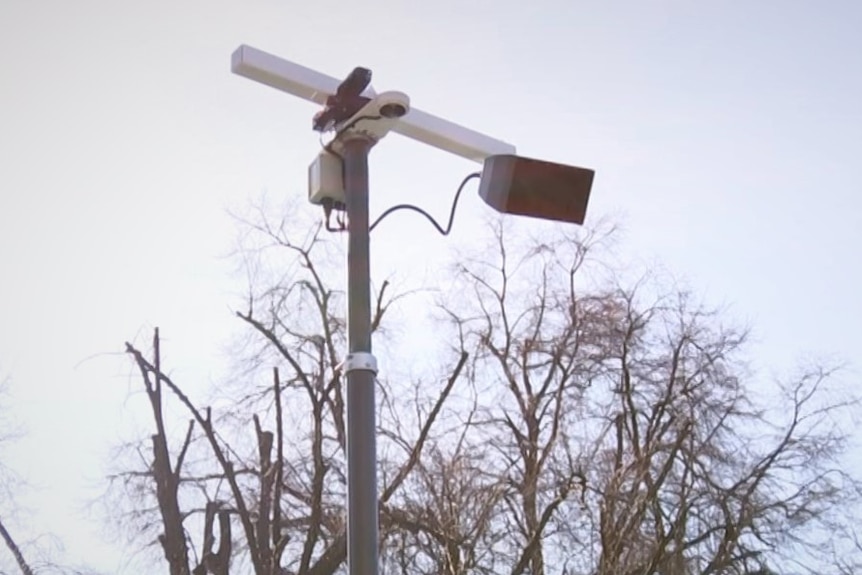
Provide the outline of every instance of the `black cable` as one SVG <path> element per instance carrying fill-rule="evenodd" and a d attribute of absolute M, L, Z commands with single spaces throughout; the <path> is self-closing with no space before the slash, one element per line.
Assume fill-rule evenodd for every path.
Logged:
<path fill-rule="evenodd" d="M 401 204 L 387 208 L 369 227 L 369 233 L 387 216 L 398 210 L 407 210 L 414 211 L 424 216 L 437 230 L 440 234 L 446 236 L 451 232 L 458 201 L 464 188 L 469 181 L 482 175 L 480 171 L 470 174 L 462 180 L 455 194 L 450 212 L 449 219 L 445 231 L 428 212 L 417 206 L 409 204 Z M 363 115 L 353 119 L 346 125 L 337 130 L 336 135 L 330 142 L 323 144 L 322 139 L 323 135 L 321 132 L 320 142 L 324 150 L 336 156 L 341 160 L 342 170 L 344 169 L 343 157 L 332 149 L 332 145 L 340 135 L 361 121 L 383 119 L 381 115 Z M 338 221 L 340 229 L 330 227 L 330 216 L 334 207 L 333 203 L 323 205 L 326 217 L 326 230 L 331 231 L 345 231 L 346 227 L 344 221 Z"/>
<path fill-rule="evenodd" d="M 331 222 L 331 217 L 333 210 L 344 211 L 344 205 L 339 202 L 335 202 L 330 198 L 324 198 L 322 202 L 325 218 L 324 220 L 325 224 L 325 229 L 330 232 L 342 232 L 346 230 L 346 227 L 344 223 L 340 218 L 340 216 L 336 215 L 336 221 L 339 227 L 332 227 Z"/>
<path fill-rule="evenodd" d="M 332 148 L 333 144 L 342 133 L 351 128 L 359 122 L 365 120 L 373 120 L 382 119 L 384 116 L 376 115 L 363 115 L 353 119 L 346 125 L 338 129 L 335 136 L 329 142 L 324 144 L 322 131 L 319 136 L 319 142 L 322 148 L 327 152 L 337 157 L 340 161 L 342 172 L 342 181 L 344 181 L 344 158 Z M 341 212 L 345 210 L 344 204 L 329 199 L 328 203 L 325 199 L 323 203 L 325 218 L 325 230 L 332 232 L 342 232 L 347 230 L 347 226 L 341 215 L 336 215 L 336 221 L 339 227 L 332 227 L 330 223 L 331 214 L 333 210 Z"/>
<path fill-rule="evenodd" d="M 465 186 L 470 180 L 481 176 L 481 172 L 476 172 L 468 175 L 460 184 L 454 197 L 446 229 L 444 230 L 430 214 L 421 208 L 410 204 L 400 204 L 389 208 L 382 213 L 369 227 L 369 232 L 373 230 L 386 216 L 396 211 L 404 209 L 414 211 L 426 217 L 437 230 L 444 236 L 449 234 L 452 228 L 455 212 L 459 198 Z"/>

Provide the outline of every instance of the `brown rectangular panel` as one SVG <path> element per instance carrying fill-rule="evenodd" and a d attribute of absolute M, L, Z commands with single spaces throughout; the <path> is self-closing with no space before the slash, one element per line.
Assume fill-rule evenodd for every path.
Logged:
<path fill-rule="evenodd" d="M 511 155 L 496 155 L 485 158 L 479 192 L 484 201 L 499 212 L 581 224 L 584 222 L 590 192 L 595 172 L 589 169 Z"/>

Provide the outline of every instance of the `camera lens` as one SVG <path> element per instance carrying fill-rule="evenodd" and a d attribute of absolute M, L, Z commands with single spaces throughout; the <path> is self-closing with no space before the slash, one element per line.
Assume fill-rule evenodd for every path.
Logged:
<path fill-rule="evenodd" d="M 401 104 L 395 103 L 384 104 L 380 109 L 380 113 L 382 117 L 389 118 L 399 118 L 403 116 L 407 113 L 406 107 Z"/>

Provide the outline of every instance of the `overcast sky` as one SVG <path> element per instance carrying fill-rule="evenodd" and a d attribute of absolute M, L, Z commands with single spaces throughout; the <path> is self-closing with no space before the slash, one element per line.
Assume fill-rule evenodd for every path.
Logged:
<path fill-rule="evenodd" d="M 223 347 L 242 326 L 231 315 L 244 286 L 229 255 L 237 229 L 227 209 L 240 210 L 263 192 L 273 199 L 294 197 L 305 211 L 306 169 L 320 147 L 310 125 L 315 106 L 229 73 L 230 53 L 243 42 L 340 78 L 358 64 L 373 69 L 376 89 L 408 92 L 414 106 L 515 144 L 520 154 L 589 167 L 597 171 L 588 222 L 610 215 L 623 225 L 619 250 L 626 261 L 663 266 L 713 303 L 730 305 L 730 315 L 754 326 L 756 362 L 766 376 L 789 369 L 800 355 L 830 354 L 854 363 L 860 346 L 862 214 L 860 195 L 862 136 L 862 3 L 852 1 L 734 0 L 627 2 L 440 0 L 432 2 L 218 1 L 3 0 L 0 4 L 0 371 L 12 381 L 8 402 L 29 433 L 3 458 L 34 484 L 23 503 L 36 513 L 23 521 L 32 532 L 53 531 L 64 540 L 71 556 L 116 573 L 122 552 L 101 542 L 97 525 L 80 511 L 97 489 L 111 445 L 128 435 L 136 404 L 144 400 L 121 352 L 127 338 L 143 343 L 157 324 L 165 337 L 166 362 L 189 388 L 203 390 L 223 374 Z M 455 187 L 476 165 L 393 135 L 372 152 L 372 212 L 409 200 L 444 218 Z M 446 257 L 454 244 L 468 245 L 488 210 L 471 187 L 456 218 L 457 237 L 445 241 L 409 214 L 397 216 L 374 234 L 374 275 L 421 273 L 428 258 Z"/>

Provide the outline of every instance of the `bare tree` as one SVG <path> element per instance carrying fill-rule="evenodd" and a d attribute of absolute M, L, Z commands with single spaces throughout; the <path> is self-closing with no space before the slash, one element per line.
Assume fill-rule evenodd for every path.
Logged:
<path fill-rule="evenodd" d="M 20 548 L 0 518 L 0 535 L 9 551 L 12 555 L 16 564 L 23 575 L 33 575 L 33 571 L 29 564 L 23 555 Z"/>
<path fill-rule="evenodd" d="M 825 390 L 834 373 L 818 366 L 803 371 L 782 386 L 782 409 L 770 411 L 752 401 L 748 390 L 757 381 L 741 359 L 747 340 L 747 331 L 723 327 L 719 313 L 692 304 L 693 296 L 645 282 L 626 289 L 613 282 L 596 289 L 581 275 L 599 237 L 565 238 L 513 248 L 496 227 L 496 258 L 482 257 L 458 266 L 462 280 L 446 308 L 459 334 L 466 335 L 475 363 L 469 374 L 483 405 L 470 417 L 456 451 L 451 449 L 435 480 L 437 488 L 470 476 L 456 464 L 466 452 L 486 455 L 483 472 L 489 472 L 505 486 L 482 528 L 483 541 L 497 541 L 496 552 L 460 572 L 569 573 L 612 575 L 785 572 L 793 564 L 795 572 L 840 572 L 840 563 L 853 561 L 822 542 L 824 532 L 836 538 L 849 528 L 860 487 L 841 460 L 848 433 L 835 423 L 857 402 Z M 401 549 L 433 548 L 426 555 L 445 559 L 453 555 L 437 528 L 440 493 L 449 494 L 448 507 L 463 508 L 464 495 L 425 486 L 416 488 L 421 505 L 413 504 L 412 517 L 401 520 L 409 532 L 398 541 Z M 447 562 L 420 567 L 397 557 L 406 572 L 452 572 Z M 478 480 L 470 496 L 476 500 L 495 492 Z"/>
<path fill-rule="evenodd" d="M 591 512 L 598 518 L 600 551 L 596 572 L 600 574 L 639 573 L 685 574 L 749 573 L 786 562 L 794 554 L 796 562 L 814 559 L 820 551 L 806 540 L 812 530 L 837 518 L 836 507 L 852 504 L 855 483 L 838 465 L 845 436 L 829 423 L 831 415 L 849 406 L 847 401 L 828 402 L 820 392 L 830 374 L 818 367 L 804 372 L 785 388 L 785 419 L 778 422 L 752 403 L 746 391 L 745 370 L 739 359 L 747 333 L 720 327 L 715 313 L 691 305 L 687 294 L 644 308 L 637 307 L 635 293 L 620 291 L 616 321 L 618 329 L 617 353 L 609 356 L 607 377 L 610 400 L 597 411 L 607 422 L 602 431 L 602 448 L 589 476 Z M 810 571 L 821 572 L 825 556 Z M 781 551 L 793 544 L 792 554 Z"/>
<path fill-rule="evenodd" d="M 19 438 L 23 435 L 20 423 L 7 415 L 8 379 L 0 379 L 0 399 L 4 400 L 0 405 L 0 539 L 11 557 L 13 567 L 9 567 L 24 575 L 94 575 L 94 571 L 84 567 L 74 568 L 57 560 L 59 542 L 55 537 L 45 534 L 31 539 L 26 532 L 28 526 L 32 534 L 33 525 L 22 525 L 18 517 L 23 514 L 21 509 L 17 504 L 17 497 L 27 486 L 26 481 L 5 463 L 2 451 L 9 443 Z M 0 573 L 6 573 L 5 568 L 9 565 L 6 561 L 5 552 L 0 552 Z M 21 536 L 22 530 L 26 534 Z"/>
<path fill-rule="evenodd" d="M 13 558 L 17 566 L 24 575 L 32 575 L 33 572 L 18 543 L 12 535 L 3 520 L 5 513 L 9 511 L 6 507 L 13 501 L 14 486 L 17 482 L 15 474 L 0 460 L 0 492 L 4 506 L 0 511 L 0 536 Z M 5 417 L 5 401 L 0 407 L 0 449 L 4 448 L 7 443 L 18 435 L 15 429 L 16 426 Z M 0 379 L 0 399 L 6 395 L 9 383 L 7 379 Z"/>
<path fill-rule="evenodd" d="M 440 308 L 456 342 L 430 384 L 380 380 L 381 571 L 394 574 L 663 575 L 846 572 L 856 559 L 835 549 L 854 549 L 852 536 L 845 547 L 821 545 L 822 534 L 851 534 L 852 523 L 845 514 L 855 506 L 860 487 L 841 460 L 848 436 L 839 421 L 855 402 L 827 392 L 834 373 L 818 366 L 805 370 L 782 387 L 783 409 L 776 411 L 753 400 L 750 391 L 758 381 L 743 360 L 748 332 L 723 326 L 720 314 L 695 303 L 692 295 L 643 280 L 631 288 L 597 274 L 605 232 L 512 243 L 497 225 L 492 253 L 457 264 L 452 294 Z M 170 573 L 227 573 L 240 567 L 257 575 L 337 573 L 345 561 L 345 414 L 340 355 L 345 343 L 344 300 L 319 256 L 330 247 L 317 226 L 296 242 L 283 222 L 274 226 L 264 219 L 246 224 L 265 241 L 265 257 L 288 256 L 276 265 L 284 271 L 273 283 L 252 286 L 245 311 L 236 314 L 251 334 L 244 352 L 249 360 L 231 409 L 219 415 L 190 399 L 162 368 L 157 335 L 150 358 L 128 343 L 150 401 L 156 432 L 141 456 L 146 468 L 119 472 L 114 480 L 135 489 L 133 523 L 159 541 Z M 380 331 L 396 299 L 385 281 L 377 292 L 373 327 Z M 181 424 L 165 420 L 163 388 L 192 416 Z"/>
<path fill-rule="evenodd" d="M 146 468 L 122 471 L 113 476 L 114 482 L 143 500 L 127 518 L 158 539 L 171 574 L 227 573 L 231 563 L 245 565 L 257 575 L 273 575 L 287 572 L 322 575 L 336 572 L 343 565 L 347 549 L 343 507 L 346 492 L 344 379 L 339 359 L 345 338 L 342 305 L 337 292 L 328 286 L 326 275 L 314 260 L 314 254 L 327 248 L 319 226 L 298 243 L 288 238 L 284 226 L 270 227 L 264 222 L 256 227 L 272 246 L 289 256 L 287 279 L 249 296 L 247 310 L 235 314 L 251 331 L 252 368 L 268 363 L 274 367 L 269 385 L 262 387 L 253 379 L 236 403 L 242 410 L 215 416 L 210 408 L 200 408 L 161 367 L 158 330 L 152 343 L 152 359 L 129 342 L 126 348 L 137 364 L 151 405 L 155 430 L 149 455 L 140 449 Z M 417 432 L 414 442 L 400 444 L 406 449 L 387 462 L 386 486 L 380 497 L 381 506 L 387 503 L 418 466 L 422 451 L 432 434 L 435 420 L 466 362 L 466 354 L 457 355 L 428 415 L 412 423 Z M 193 416 L 171 456 L 163 405 L 165 388 Z M 377 295 L 372 325 L 377 330 L 392 302 L 385 282 Z M 253 423 L 254 441 L 250 442 L 232 422 L 238 421 L 241 428 Z M 189 530 L 203 517 L 203 538 L 190 537 Z M 213 531 L 216 517 L 219 521 L 218 550 L 214 549 L 216 537 Z M 238 524 L 240 536 L 231 540 L 231 523 Z M 379 382 L 385 396 L 389 384 Z"/>

